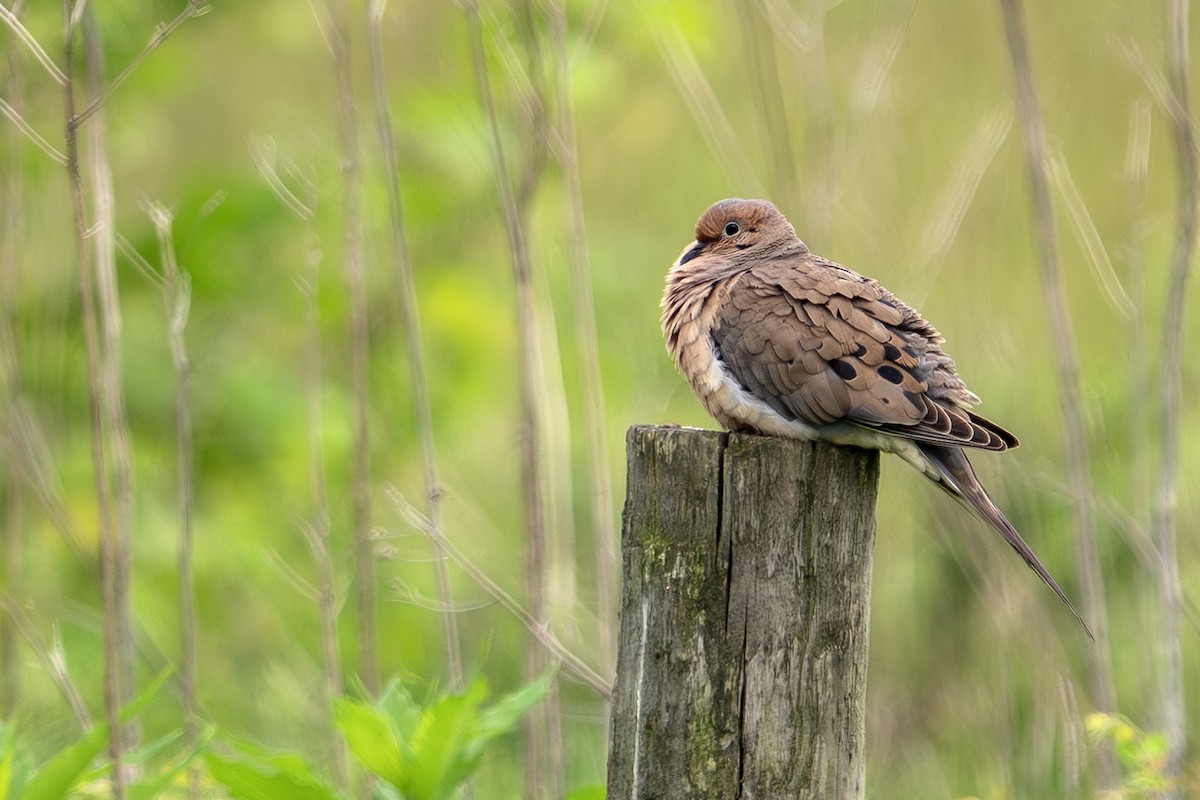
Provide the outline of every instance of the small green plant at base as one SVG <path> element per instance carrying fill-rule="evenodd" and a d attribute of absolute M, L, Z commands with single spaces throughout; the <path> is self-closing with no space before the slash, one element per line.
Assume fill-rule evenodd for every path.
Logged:
<path fill-rule="evenodd" d="M 246 742 L 225 740 L 219 750 L 210 750 L 203 755 L 210 774 L 215 781 L 223 786 L 231 797 L 244 800 L 345 800 L 344 796 L 319 778 L 302 758 L 293 754 L 272 754 L 253 744 Z"/>
<path fill-rule="evenodd" d="M 1167 763 L 1167 743 L 1165 735 L 1158 732 L 1148 733 L 1142 731 L 1126 718 L 1119 715 L 1096 712 L 1087 716 L 1085 726 L 1089 736 L 1096 744 L 1109 743 L 1116 756 L 1121 772 L 1121 782 L 1119 786 L 1098 795 L 1098 800 L 1136 800 L 1155 797 L 1173 787 L 1172 781 L 1162 773 Z"/>
<path fill-rule="evenodd" d="M 337 701 L 335 708 L 336 721 L 352 753 L 370 771 L 397 790 L 404 800 L 446 800 L 477 768 L 485 746 L 489 741 L 513 729 L 524 715 L 545 697 L 553 674 L 549 671 L 528 685 L 484 707 L 488 692 L 486 683 L 478 678 L 462 693 L 445 695 L 424 707 L 419 706 L 397 681 L 392 681 L 373 704 L 344 698 Z"/>
<path fill-rule="evenodd" d="M 68 797 L 110 797 L 112 791 L 105 777 L 112 767 L 100 758 L 107 750 L 109 743 L 109 727 L 98 723 L 41 764 L 35 765 L 21 752 L 12 727 L 0 728 L 0 800 L 61 800 Z M 185 752 L 162 768 L 154 769 L 153 765 L 160 765 L 182 734 L 177 731 L 125 756 L 127 764 L 142 766 L 141 777 L 125 787 L 128 800 L 150 800 L 158 796 L 183 771 L 196 755 L 196 749 Z M 169 670 L 162 673 L 120 713 L 120 722 L 129 722 L 158 692 L 170 675 Z"/>

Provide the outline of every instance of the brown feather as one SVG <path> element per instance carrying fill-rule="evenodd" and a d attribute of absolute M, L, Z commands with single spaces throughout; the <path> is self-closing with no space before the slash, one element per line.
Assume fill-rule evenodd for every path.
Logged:
<path fill-rule="evenodd" d="M 1094 640 L 1094 636 L 1065 593 L 1003 513 L 995 504 L 979 482 L 970 463 L 961 449 L 952 447 L 922 445 L 921 449 L 946 479 L 937 484 L 958 500 L 972 509 L 995 529 L 1001 536 L 1022 558 L 1026 563 L 1071 611 L 1090 639 Z"/>
<path fill-rule="evenodd" d="M 876 281 L 812 253 L 774 206 L 764 201 L 725 200 L 711 206 L 696 224 L 696 239 L 685 249 L 668 275 L 662 319 L 668 350 L 706 408 L 726 428 L 877 447 L 901 454 L 993 526 L 1070 608 L 1064 593 L 980 486 L 961 447 L 1001 451 L 1018 446 L 1016 436 L 970 409 L 980 401 L 958 375 L 954 361 L 943 351 L 940 332 Z"/>

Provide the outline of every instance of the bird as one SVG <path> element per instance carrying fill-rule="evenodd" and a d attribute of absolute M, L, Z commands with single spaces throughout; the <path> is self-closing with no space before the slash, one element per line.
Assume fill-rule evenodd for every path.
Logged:
<path fill-rule="evenodd" d="M 733 198 L 713 203 L 697 220 L 694 238 L 668 271 L 662 305 L 662 326 L 668 352 L 706 410 L 727 430 L 874 449 L 899 456 L 993 528 L 1068 608 L 1090 639 L 1094 636 L 1061 587 L 984 489 L 964 451 L 968 448 L 999 452 L 1019 446 L 1017 437 L 971 409 L 982 401 L 962 380 L 939 332 L 916 311 L 875 280 L 812 252 L 778 208 L 769 201 Z"/>

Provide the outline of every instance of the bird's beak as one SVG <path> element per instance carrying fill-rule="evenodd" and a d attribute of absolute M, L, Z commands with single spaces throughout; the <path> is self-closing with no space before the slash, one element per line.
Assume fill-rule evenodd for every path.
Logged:
<path fill-rule="evenodd" d="M 706 243 L 694 242 L 685 249 L 677 260 L 675 266 L 680 266 L 684 264 L 703 253 L 706 248 Z"/>

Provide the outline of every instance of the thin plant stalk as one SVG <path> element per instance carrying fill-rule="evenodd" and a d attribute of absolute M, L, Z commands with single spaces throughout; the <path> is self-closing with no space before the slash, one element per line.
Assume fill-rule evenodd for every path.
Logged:
<path fill-rule="evenodd" d="M 680 30 L 657 23 L 653 31 L 669 74 L 687 105 L 717 164 L 721 166 L 730 185 L 738 187 L 748 196 L 763 197 L 767 195 L 763 182 L 759 179 L 749 156 L 713 88 L 703 71 L 689 42 Z"/>
<path fill-rule="evenodd" d="M 135 641 L 131 594 L 133 519 L 132 447 L 126 416 L 121 378 L 121 320 L 119 290 L 116 273 L 115 200 L 112 173 L 107 154 L 107 136 L 103 117 L 99 116 L 81 130 L 87 147 L 92 218 L 88 235 L 96 242 L 92 252 L 95 268 L 101 343 L 101 397 L 106 433 L 109 439 L 115 513 L 114 598 L 118 630 L 117 641 L 121 679 L 120 703 L 123 707 L 133 699 L 135 692 L 134 673 Z M 88 96 L 94 98 L 102 93 L 104 68 L 102 39 L 93 6 L 89 3 L 83 8 L 81 23 Z M 136 723 L 129 723 L 122 733 L 127 747 L 136 746 L 137 732 Z"/>
<path fill-rule="evenodd" d="M 0 190 L 0 216 L 3 220 L 3 234 L 0 246 L 0 418 L 5 426 L 0 433 L 6 467 L 0 469 L 0 504 L 5 507 L 4 519 L 0 520 L 2 544 L 0 548 L 0 581 L 11 596 L 20 597 L 24 593 L 23 571 L 24 549 L 22 537 L 23 495 L 18 473 L 21 462 L 17 449 L 18 426 L 16 408 L 20 401 L 20 380 L 12 306 L 17 289 L 17 264 L 23 224 L 21 141 L 18 130 L 10 128 L 5 138 L 7 167 Z M 21 671 L 17 649 L 18 639 L 15 620 L 6 614 L 0 616 L 0 718 L 12 719 L 21 691 Z M 12 98 L 19 97 L 21 86 L 19 62 L 11 48 L 6 56 L 8 70 L 7 93 Z"/>
<path fill-rule="evenodd" d="M 157 27 L 155 34 L 139 54 L 114 78 L 99 92 L 95 94 L 87 106 L 77 116 L 78 122 L 82 123 L 96 113 L 103 104 L 137 69 L 144 61 L 148 57 L 164 43 L 166 39 L 191 18 L 207 13 L 209 7 L 206 0 L 187 0 L 183 9 L 174 19 Z"/>
<path fill-rule="evenodd" d="M 520 177 L 516 182 L 515 200 L 519 216 L 523 217 L 530 206 L 542 181 L 551 148 L 547 146 L 550 134 L 549 100 L 541 38 L 534 0 L 522 0 L 514 9 L 519 18 L 517 25 L 519 38 L 524 47 L 525 63 L 514 53 L 510 58 L 502 58 L 502 63 L 509 75 L 520 75 L 519 79 L 513 82 L 518 90 L 521 105 L 530 127 L 522 138 L 528 143 L 525 149 L 525 161 Z"/>
<path fill-rule="evenodd" d="M 948 253 L 976 196 L 982 179 L 1006 140 L 1013 123 L 1012 113 L 1006 110 L 993 112 L 981 120 L 972 139 L 965 149 L 950 180 L 939 199 L 922 236 L 919 240 L 917 262 L 926 287 L 932 287 L 944 264 Z M 918 305 L 925 298 L 917 298 Z"/>
<path fill-rule="evenodd" d="M 1077 565 L 1081 580 L 1082 612 L 1096 639 L 1087 650 L 1089 703 L 1097 710 L 1108 711 L 1115 709 L 1115 693 L 1110 662 L 1104 586 L 1095 537 L 1093 486 L 1089 472 L 1088 442 L 1082 412 L 1080 371 L 1077 345 L 1072 331 L 1059 260 L 1057 235 L 1050 196 L 1049 165 L 1044 124 L 1037 100 L 1020 0 L 1000 0 L 1017 93 L 1017 112 L 1024 139 L 1039 258 L 1039 276 L 1051 335 L 1065 436 L 1069 491 L 1073 508 L 1074 537 Z M 1104 756 L 1099 763 L 1101 785 L 1110 786 L 1116 778 L 1110 758 Z"/>
<path fill-rule="evenodd" d="M 70 553 L 83 567 L 95 561 L 87 553 L 77 532 L 80 526 L 72 516 L 64 499 L 62 487 L 55 472 L 53 461 L 46 442 L 46 436 L 41 431 L 25 397 L 18 394 L 8 410 L 9 455 L 13 458 L 12 466 L 26 487 L 30 490 Z"/>
<path fill-rule="evenodd" d="M 16 128 L 53 160 L 61 165 L 66 167 L 66 156 L 53 146 L 32 127 L 21 115 L 17 110 L 2 98 L 0 98 L 0 112 L 10 120 Z"/>
<path fill-rule="evenodd" d="M 841 0 L 821 0 L 802 4 L 798 10 L 784 0 L 759 0 L 755 3 L 765 19 L 764 29 L 792 51 L 792 66 L 802 83 L 800 89 L 805 100 L 805 114 L 804 149 L 796 157 L 801 166 L 810 165 L 801 179 L 804 183 L 803 193 L 793 184 L 786 188 L 803 211 L 809 236 L 818 239 L 826 238 L 832 227 L 838 189 L 834 153 L 838 140 L 831 79 L 829 74 L 825 23 L 825 15 Z"/>
<path fill-rule="evenodd" d="M 50 76 L 61 86 L 65 86 L 68 78 L 54 62 L 52 57 L 44 50 L 36 39 L 20 21 L 19 8 L 24 3 L 17 1 L 11 10 L 0 4 L 0 18 L 12 31 L 16 37 L 22 41 Z M 11 58 L 12 52 L 10 49 L 10 66 L 14 63 Z"/>
<path fill-rule="evenodd" d="M 1176 520 L 1183 393 L 1182 368 L 1186 291 L 1197 244 L 1198 210 L 1200 206 L 1195 128 L 1190 115 L 1189 98 L 1188 5 L 1187 0 L 1167 0 L 1167 75 L 1171 93 L 1170 113 L 1176 146 L 1179 179 L 1178 226 L 1168 275 L 1161 369 L 1163 376 L 1160 416 L 1160 457 L 1152 518 L 1152 535 L 1159 557 L 1159 584 L 1162 608 L 1162 711 L 1168 751 L 1164 773 L 1171 779 L 1179 775 L 1186 746 L 1185 700 L 1182 651 L 1179 630 L 1183 603 L 1176 540 Z M 1167 794 L 1171 798 L 1180 797 L 1178 787 Z"/>
<path fill-rule="evenodd" d="M 801 210 L 802 195 L 798 186 L 799 173 L 789 131 L 788 107 L 780 81 L 776 38 L 769 20 L 765 19 L 761 9 L 753 9 L 746 4 L 737 15 L 743 40 L 743 51 L 748 60 L 749 82 L 758 115 L 763 152 L 767 154 L 768 186 L 780 207 Z"/>
<path fill-rule="evenodd" d="M 157 235 L 163 277 L 162 290 L 168 330 L 168 340 L 175 380 L 176 509 L 179 536 L 177 562 L 179 584 L 180 642 L 179 682 L 184 714 L 184 741 L 189 748 L 194 748 L 201 738 L 196 696 L 197 674 L 197 628 L 193 558 L 193 482 L 194 450 L 190 396 L 190 362 L 185 335 L 191 300 L 189 276 L 179 268 L 173 242 L 173 214 L 162 204 L 152 204 L 148 210 Z M 201 773 L 196 769 L 188 769 L 188 796 L 194 800 L 201 796 Z"/>
<path fill-rule="evenodd" d="M 1140 614 L 1147 630 L 1155 630 L 1158 621 L 1159 597 L 1158 561 L 1149 533 L 1152 501 L 1150 408 L 1152 397 L 1152 365 L 1145 355 L 1149 351 L 1146 312 L 1145 262 L 1142 241 L 1149 229 L 1145 213 L 1151 128 L 1151 104 L 1144 98 L 1135 102 L 1131 114 L 1130 134 L 1123 173 L 1125 192 L 1130 212 L 1129 237 L 1126 243 L 1126 279 L 1135 313 L 1130 317 L 1128 328 L 1129 411 L 1130 425 L 1128 447 L 1132 454 L 1130 521 L 1125 527 L 1135 552 L 1140 552 L 1139 563 L 1143 579 L 1136 582 Z M 1154 648 L 1139 648 L 1139 665 L 1142 676 L 1141 691 L 1145 707 L 1154 708 L 1160 703 L 1161 677 Z"/>
<path fill-rule="evenodd" d="M 3 526 L 1 555 L 3 563 L 0 567 L 0 578 L 7 591 L 18 597 L 25 592 L 21 574 L 24 557 L 24 548 L 20 534 L 23 514 L 23 502 L 16 476 L 11 471 L 5 474 L 4 484 L 0 486 L 0 499 L 5 507 L 4 518 L 0 522 Z M 22 677 L 17 645 L 17 630 L 9 615 L 0 615 L 0 685 L 3 691 L 0 695 L 0 718 L 12 719 L 21 693 Z"/>
<path fill-rule="evenodd" d="M 533 615 L 514 598 L 487 575 L 485 570 L 476 564 L 456 547 L 397 492 L 392 491 L 389 496 L 413 526 L 431 539 L 436 539 L 449 558 L 459 566 L 465 574 L 526 628 L 536 641 L 541 644 L 552 658 L 561 663 L 564 670 L 590 689 L 604 702 L 612 702 L 612 678 L 603 676 L 589 665 L 578 655 L 565 646 L 549 628 L 537 622 Z"/>
<path fill-rule="evenodd" d="M 578 552 L 570 512 L 570 482 L 566 481 L 568 515 L 562 517 L 557 484 L 550 477 L 568 474 L 569 469 L 555 461 L 553 419 L 566 419 L 565 392 L 559 383 L 552 389 L 544 382 L 534 393 L 542 401 L 535 421 L 539 425 L 537 474 L 543 488 L 542 530 L 554 530 L 554 538 L 545 537 L 540 570 L 529 569 L 525 577 L 527 586 L 536 581 L 548 625 L 551 606 L 558 595 L 574 605 L 577 591 L 575 560 Z M 541 5 L 533 0 L 523 0 L 516 8 L 525 57 L 523 68 L 529 86 L 518 94 L 531 124 L 522 172 L 516 180 L 515 209 L 518 227 L 523 230 L 553 150 L 550 106 L 553 102 L 542 41 Z M 565 762 L 557 677 L 553 678 L 529 730 L 530 751 L 527 757 L 527 769 L 532 775 L 541 760 L 546 765 L 541 770 L 549 797 L 554 798 L 563 794 Z M 547 358 L 539 351 L 537 293 L 545 288 L 546 272 L 529 276 L 542 284 L 533 286 L 530 296 L 531 317 L 534 321 L 530 338 L 532 361 L 542 367 L 560 362 L 556 354 Z M 544 672 L 545 659 L 536 642 L 528 641 L 525 663 L 527 681 Z M 534 726 L 540 726 L 545 743 L 534 744 L 538 737 Z M 545 754 L 540 759 L 538 748 L 544 744 Z M 556 341 L 552 336 L 545 341 L 552 347 Z M 524 80 L 515 83 L 524 88 Z"/>
<path fill-rule="evenodd" d="M 370 74 L 379 141 L 383 157 L 388 206 L 389 229 L 409 374 L 413 396 L 421 451 L 427 516 L 431 524 L 441 531 L 441 500 L 443 492 L 440 481 L 431 402 L 425 367 L 419 307 L 400 191 L 400 175 L 391 117 L 388 110 L 386 81 L 381 26 L 386 0 L 372 0 L 367 15 L 370 58 Z M 436 541 L 431 539 L 437 597 L 442 607 L 441 616 L 447 665 L 453 690 L 462 692 L 464 684 L 460 641 L 445 553 Z"/>
<path fill-rule="evenodd" d="M 546 538 L 540 434 L 544 412 L 539 394 L 536 356 L 537 336 L 530 257 L 502 141 L 501 128 L 488 73 L 487 58 L 478 6 L 475 0 L 464 1 L 474 75 L 485 118 L 494 177 L 503 217 L 515 287 L 520 391 L 520 442 L 522 485 L 527 540 L 526 547 L 525 590 L 534 624 L 540 627 L 548 626 L 548 606 L 546 600 Z M 531 713 L 527 718 L 526 778 L 525 795 L 533 800 L 562 796 L 555 786 L 561 784 L 560 767 L 548 764 L 551 752 L 550 737 L 557 736 L 561 727 L 559 719 L 550 717 L 544 704 L 540 713 Z M 531 679 L 543 671 L 546 663 L 544 650 L 534 642 L 526 652 L 525 667 L 526 677 Z"/>
<path fill-rule="evenodd" d="M 113 513 L 109 482 L 107 446 L 102 408 L 102 353 L 92 256 L 92 244 L 85 209 L 85 192 L 81 178 L 77 122 L 75 116 L 75 49 L 78 23 L 71 0 L 63 0 L 65 28 L 65 77 L 64 90 L 66 126 L 65 138 L 68 176 L 74 225 L 76 254 L 80 278 L 81 307 L 87 360 L 91 446 L 93 473 L 98 508 L 100 580 L 102 599 L 105 717 L 112 734 L 109 739 L 113 798 L 123 800 L 125 794 L 123 738 L 120 734 L 119 713 L 122 695 L 120 661 L 119 626 L 117 622 L 116 555 L 118 534 Z"/>
<path fill-rule="evenodd" d="M 6 593 L 0 595 L 0 607 L 20 632 L 44 671 L 58 688 L 72 712 L 81 731 L 87 732 L 93 728 L 94 722 L 81 693 L 70 676 L 61 639 L 56 628 L 51 642 L 47 642 L 26 615 L 22 604 Z"/>
<path fill-rule="evenodd" d="M 317 201 L 315 182 L 290 165 L 288 171 L 298 185 L 294 190 L 281 176 L 275 164 L 273 143 L 267 138 L 253 143 L 251 154 L 260 173 L 279 201 L 304 224 L 308 246 L 304 272 L 297 281 L 305 306 L 304 390 L 307 420 L 310 487 L 313 499 L 312 520 L 299 526 L 313 557 L 318 583 L 310 589 L 305 583 L 302 593 L 317 605 L 322 657 L 325 722 L 329 737 L 328 752 L 336 786 L 344 792 L 350 784 L 347 752 L 333 715 L 334 700 L 344 692 L 337 624 L 339 603 L 334 582 L 334 568 L 331 550 L 331 528 L 322 442 L 323 419 L 321 409 L 322 370 L 321 361 L 321 339 L 317 301 L 322 253 L 317 235 L 312 227 Z"/>
<path fill-rule="evenodd" d="M 337 95 L 337 122 L 342 171 L 343 266 L 349 294 L 351 388 L 354 400 L 354 421 L 351 482 L 357 619 L 358 675 L 366 691 L 373 695 L 379 691 L 378 636 L 376 625 L 376 573 L 375 540 L 372 528 L 370 478 L 371 473 L 368 374 L 369 342 L 364 245 L 363 197 L 361 153 L 350 48 L 350 14 L 347 0 L 331 2 L 332 25 L 327 34 L 331 49 Z"/>
<path fill-rule="evenodd" d="M 589 262 L 580 171 L 571 96 L 571 67 L 568 49 L 566 12 L 562 0 L 551 0 L 547 5 L 557 101 L 557 151 L 565 183 L 565 201 L 567 214 L 573 315 L 575 324 L 576 350 L 583 400 L 584 443 L 593 537 L 591 560 L 595 567 L 601 660 L 606 664 L 615 664 L 616 591 L 617 585 L 611 475 L 606 446 L 605 414 L 591 269 Z"/>
<path fill-rule="evenodd" d="M 317 571 L 316 599 L 318 608 L 327 722 L 330 738 L 330 757 L 336 783 L 343 791 L 349 787 L 349 767 L 344 742 L 336 727 L 332 714 L 334 700 L 343 693 L 342 669 L 337 628 L 337 600 L 334 582 L 333 558 L 330 551 L 331 531 L 321 438 L 323 425 L 321 409 L 321 341 L 316 299 L 321 259 L 320 248 L 314 245 L 309 251 L 307 271 L 302 285 L 305 302 L 306 337 L 305 358 L 305 390 L 309 436 L 310 481 L 314 504 L 314 522 L 304 530 Z"/>

